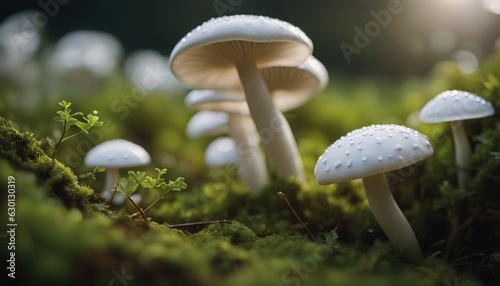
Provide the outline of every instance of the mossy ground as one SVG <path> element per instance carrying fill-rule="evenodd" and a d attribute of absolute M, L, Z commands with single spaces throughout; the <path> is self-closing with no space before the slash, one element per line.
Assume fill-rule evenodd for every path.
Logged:
<path fill-rule="evenodd" d="M 0 122 L 0 176 L 5 180 L 10 175 L 16 177 L 16 277 L 26 285 L 496 285 L 500 279 L 500 197 L 497 186 L 500 180 L 500 54 L 482 64 L 481 69 L 474 75 L 463 75 L 450 63 L 440 63 L 428 78 L 411 80 L 400 83 L 369 79 L 347 79 L 331 73 L 332 84 L 308 105 L 286 114 L 298 141 L 307 174 L 307 185 L 302 188 L 291 180 L 275 178 L 256 195 L 250 194 L 237 178 L 235 168 L 207 169 L 202 162 L 204 148 L 212 138 L 189 140 L 184 135 L 185 124 L 194 111 L 184 108 L 181 97 L 153 95 L 139 99 L 124 112 L 115 112 L 117 96 L 132 88 L 117 79 L 100 88 L 96 94 L 85 98 L 68 93 L 47 95 L 36 111 L 23 109 L 12 86 L 4 86 L 2 92 L 6 99 L 0 107 L 4 119 Z M 329 144 L 352 129 L 375 123 L 392 123 L 408 125 L 428 135 L 435 150 L 434 155 L 423 162 L 388 175 L 395 197 L 416 233 L 427 259 L 421 266 L 405 262 L 392 248 L 374 220 L 366 201 L 361 183 L 357 180 L 330 186 L 318 186 L 314 181 L 312 171 L 317 158 Z M 97 202 L 92 192 L 101 188 L 105 177 L 101 174 L 88 186 L 75 175 L 90 171 L 82 163 L 82 158 L 92 145 L 118 137 L 127 138 L 146 147 L 153 157 L 152 166 L 140 169 L 153 176 L 154 167 L 168 168 L 167 178 L 184 176 L 189 190 L 169 193 L 165 201 L 148 211 L 149 221 L 128 218 L 135 210 L 131 204 L 105 207 Z M 487 118 L 468 121 L 465 125 L 474 150 L 471 180 L 466 190 L 456 189 L 456 171 L 450 129 L 447 124 L 419 124 L 409 115 L 422 107 L 432 96 L 445 89 L 463 89 L 479 93 L 494 104 L 497 114 Z M 48 150 L 43 138 L 59 127 L 51 122 L 60 98 L 73 102 L 74 110 L 88 112 L 96 109 L 106 125 L 87 135 L 67 141 L 53 162 L 47 155 Z M 318 242 L 312 242 L 282 200 L 275 194 L 282 191 L 317 238 Z M 172 229 L 169 225 L 190 222 L 230 219 L 230 223 Z M 142 207 L 155 199 L 153 194 L 143 193 Z M 8 257 L 7 249 L 2 242 L 1 257 Z M 0 214 L 1 221 L 7 222 L 6 211 Z M 7 204 L 5 195 L 0 198 L 3 207 Z"/>

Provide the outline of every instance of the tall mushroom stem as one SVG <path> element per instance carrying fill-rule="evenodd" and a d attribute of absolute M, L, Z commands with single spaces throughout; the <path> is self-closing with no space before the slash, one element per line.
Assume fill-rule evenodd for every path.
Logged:
<path fill-rule="evenodd" d="M 293 176 L 301 183 L 305 183 L 305 179 L 302 160 L 298 151 L 297 145 L 290 127 L 283 114 L 274 107 L 272 100 L 266 85 L 261 77 L 255 62 L 253 59 L 242 60 L 237 62 L 236 66 L 245 95 L 251 115 L 259 132 L 264 149 L 278 175 L 283 176 Z"/>
<path fill-rule="evenodd" d="M 239 113 L 229 113 L 229 132 L 232 138 L 235 142 L 238 159 L 239 173 L 241 179 L 242 179 L 252 192 L 256 192 L 264 185 L 268 183 L 268 177 L 266 163 L 260 149 L 259 142 L 254 123 L 251 120 L 248 115 L 244 115 Z"/>
<path fill-rule="evenodd" d="M 455 161 L 458 168 L 458 184 L 459 188 L 465 188 L 469 179 L 470 175 L 469 169 L 470 167 L 471 147 L 461 120 L 457 121 L 451 121 L 453 140 L 454 140 L 455 156 Z"/>
<path fill-rule="evenodd" d="M 417 264 L 422 262 L 424 258 L 416 237 L 410 225 L 395 201 L 390 189 L 384 173 L 378 174 L 363 178 L 363 182 L 367 198 L 371 209 L 378 223 L 390 241 L 394 248 L 398 250 L 402 250 L 402 254 L 404 258 Z"/>

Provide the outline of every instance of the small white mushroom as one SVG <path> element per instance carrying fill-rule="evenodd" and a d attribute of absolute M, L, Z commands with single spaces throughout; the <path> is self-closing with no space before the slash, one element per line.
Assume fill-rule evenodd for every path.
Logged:
<path fill-rule="evenodd" d="M 150 156 L 144 148 L 136 144 L 124 139 L 113 139 L 97 145 L 88 152 L 85 157 L 84 162 L 85 165 L 91 167 L 100 166 L 105 167 L 107 173 L 105 186 L 102 195 L 107 199 L 112 198 L 112 191 L 118 182 L 119 180 L 119 169 L 128 167 L 143 166 L 149 164 L 151 160 Z M 123 202 L 124 198 L 121 196 L 115 196 L 113 202 L 117 204 Z"/>
<path fill-rule="evenodd" d="M 202 110 L 193 115 L 189 121 L 186 127 L 186 134 L 191 138 L 198 138 L 206 136 L 219 135 L 228 132 L 228 127 L 229 117 L 227 113 L 223 112 L 210 111 L 206 110 Z"/>
<path fill-rule="evenodd" d="M 124 71 L 125 73 L 132 83 L 136 85 L 152 91 L 171 91 L 175 92 L 182 91 L 184 88 L 175 78 L 172 74 L 168 66 L 168 57 L 165 56 L 154 50 L 137 50 L 128 55 L 124 63 Z"/>
<path fill-rule="evenodd" d="M 29 20 L 32 19 L 44 17 L 41 12 L 37 12 L 33 10 L 27 10 L 9 16 L 0 22 L 0 76 L 6 75 L 7 76 L 13 72 L 17 72 L 17 70 L 23 66 L 32 59 L 39 47 L 41 42 L 41 38 L 40 34 L 42 31 L 41 25 L 36 25 Z M 21 75 L 24 77 L 27 75 Z"/>
<path fill-rule="evenodd" d="M 323 185 L 337 183 L 354 179 L 362 178 L 369 205 L 377 221 L 395 248 L 402 251 L 403 256 L 408 260 L 418 263 L 424 259 L 419 244 L 411 227 L 394 200 L 384 173 L 390 171 L 397 170 L 415 163 L 433 154 L 433 149 L 426 136 L 408 127 L 390 124 L 388 125 L 374 125 L 357 129 L 340 138 L 327 148 L 317 161 L 314 172 L 317 183 Z"/>
<path fill-rule="evenodd" d="M 93 91 L 101 79 L 116 70 L 122 55 L 123 51 L 121 44 L 115 37 L 109 34 L 102 32 L 82 30 L 77 30 L 64 35 L 57 43 L 55 47 L 54 52 L 49 62 L 49 68 L 56 76 L 71 83 L 71 90 L 73 91 L 79 88 L 84 91 Z M 68 84 L 65 82 L 61 82 L 60 85 Z"/>
<path fill-rule="evenodd" d="M 475 94 L 464 91 L 456 90 L 447 90 L 437 95 L 426 104 L 422 109 L 420 113 L 420 120 L 427 123 L 450 122 L 452 127 L 452 132 L 455 150 L 455 161 L 458 168 L 458 187 L 465 188 L 470 176 L 469 170 L 470 166 L 471 149 L 470 144 L 463 126 L 462 120 L 486 117 L 494 114 L 494 109 L 491 103 L 487 101 L 483 98 Z"/>
<path fill-rule="evenodd" d="M 205 153 L 204 159 L 206 164 L 211 167 L 222 167 L 238 163 L 238 158 L 236 149 L 236 145 L 233 139 L 229 137 L 220 137 L 211 142 L 207 147 Z"/>

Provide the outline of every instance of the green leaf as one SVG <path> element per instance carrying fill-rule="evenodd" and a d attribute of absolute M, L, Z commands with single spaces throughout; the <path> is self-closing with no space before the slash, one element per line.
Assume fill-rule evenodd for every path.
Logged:
<path fill-rule="evenodd" d="M 101 166 L 96 166 L 93 171 L 93 173 L 98 173 L 105 172 L 106 168 L 105 170 L 105 167 Z"/>
<path fill-rule="evenodd" d="M 92 127 L 102 126 L 104 124 L 103 121 L 101 121 L 99 120 L 99 116 L 91 115 L 93 114 L 88 114 L 86 118 L 83 119 L 86 121 L 87 121 L 88 125 Z"/>
<path fill-rule="evenodd" d="M 73 124 L 76 126 L 82 131 L 87 134 L 88 134 L 88 130 L 92 127 L 90 126 L 86 123 L 78 121 L 77 121 Z"/>
<path fill-rule="evenodd" d="M 59 118 L 63 118 L 63 119 L 69 116 L 70 115 L 66 112 L 61 110 L 59 110 L 55 112 L 61 117 Z"/>
<path fill-rule="evenodd" d="M 66 109 L 70 107 L 68 106 L 71 106 L 72 103 L 71 102 L 67 102 L 64 100 L 62 100 L 62 101 L 58 103 L 58 104 Z"/>
<path fill-rule="evenodd" d="M 137 190 L 145 176 L 145 172 L 137 172 L 129 171 L 128 174 L 128 178 L 120 178 L 120 179 L 117 185 L 117 192 L 127 197 L 129 197 Z"/>
<path fill-rule="evenodd" d="M 141 186 L 145 188 L 152 189 L 152 188 L 156 188 L 156 180 L 148 176 L 142 181 Z"/>
<path fill-rule="evenodd" d="M 174 182 L 170 181 L 170 183 L 173 183 L 171 187 L 172 190 L 175 191 L 180 191 L 187 188 L 187 184 L 184 182 L 184 178 L 182 177 L 178 177 Z"/>

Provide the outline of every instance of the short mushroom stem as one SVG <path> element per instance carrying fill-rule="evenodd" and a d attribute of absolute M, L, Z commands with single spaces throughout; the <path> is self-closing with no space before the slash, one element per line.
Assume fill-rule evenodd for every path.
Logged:
<path fill-rule="evenodd" d="M 248 115 L 244 115 L 239 113 L 230 113 L 229 128 L 229 132 L 232 138 L 235 142 L 238 159 L 239 173 L 241 179 L 242 179 L 252 192 L 256 192 L 264 185 L 268 183 L 268 177 L 266 163 L 260 149 L 259 142 L 254 123 L 251 120 Z"/>
<path fill-rule="evenodd" d="M 118 168 L 114 168 L 110 167 L 106 169 L 106 174 L 107 172 L 105 186 L 103 190 L 104 191 L 110 191 L 114 188 L 117 183 L 119 179 L 119 170 Z"/>
<path fill-rule="evenodd" d="M 377 221 L 395 249 L 401 250 L 404 258 L 417 264 L 423 262 L 423 255 L 416 237 L 410 225 L 395 201 L 391 192 L 386 178 L 383 172 L 382 173 L 363 178 L 363 182 L 367 198 L 371 209 Z"/>
<path fill-rule="evenodd" d="M 304 183 L 305 179 L 302 160 L 298 151 L 297 145 L 290 127 L 288 123 L 281 112 L 277 110 L 274 106 L 267 88 L 259 73 L 258 69 L 254 60 L 243 60 L 235 64 L 243 87 L 250 112 L 260 135 L 262 143 L 272 165 L 280 176 L 294 176 L 300 183 Z"/>
<path fill-rule="evenodd" d="M 470 175 L 469 167 L 470 168 L 471 147 L 461 120 L 457 121 L 451 121 L 453 140 L 454 140 L 455 156 L 455 161 L 458 168 L 458 184 L 459 188 L 465 188 L 469 179 Z"/>

